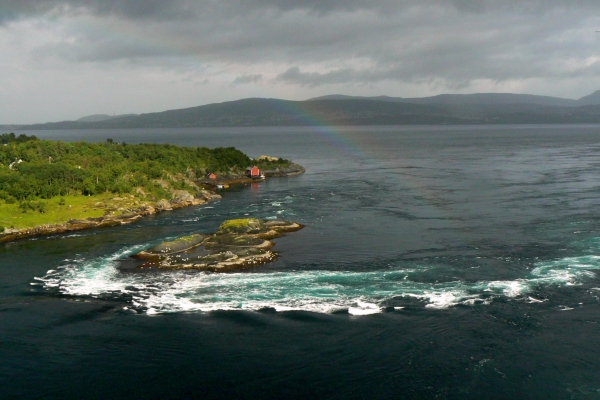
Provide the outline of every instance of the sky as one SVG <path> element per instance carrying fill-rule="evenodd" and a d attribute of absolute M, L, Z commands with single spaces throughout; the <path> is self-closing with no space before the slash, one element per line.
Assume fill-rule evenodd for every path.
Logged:
<path fill-rule="evenodd" d="M 579 98 L 600 89 L 600 23 L 600 1 L 590 0 L 197 0 L 0 0 L 0 124 L 23 124 L 77 119 L 90 114 L 117 114 L 154 112 L 253 97 L 263 97 L 299 100 L 330 94 L 374 96 L 424 97 L 444 93 L 508 92 Z"/>

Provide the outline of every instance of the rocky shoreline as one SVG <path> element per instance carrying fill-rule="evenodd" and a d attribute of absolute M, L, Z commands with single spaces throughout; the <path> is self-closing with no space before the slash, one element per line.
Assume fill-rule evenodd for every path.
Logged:
<path fill-rule="evenodd" d="M 152 205 L 147 204 L 137 208 L 119 209 L 122 213 L 114 216 L 114 210 L 106 209 L 106 215 L 99 217 L 93 217 L 82 219 L 72 219 L 64 223 L 39 225 L 32 228 L 18 229 L 6 228 L 0 235 L 0 243 L 9 242 L 34 237 L 58 234 L 94 228 L 108 227 L 129 224 L 137 221 L 145 216 L 190 206 L 201 205 L 216 199 L 221 199 L 220 195 L 211 190 L 199 190 L 197 194 L 193 195 L 184 190 L 171 190 L 173 198 L 172 200 L 162 199 Z M 303 174 L 305 170 L 302 166 L 294 163 L 284 168 L 277 167 L 271 170 L 263 170 L 263 174 L 267 177 L 283 177 Z M 215 181 L 195 181 L 209 187 L 214 187 L 218 184 L 230 184 L 255 182 L 256 179 L 241 176 L 224 176 Z M 201 189 L 194 182 L 187 182 L 199 189 Z"/>
<path fill-rule="evenodd" d="M 108 227 L 128 224 L 140 220 L 143 216 L 152 215 L 164 211 L 168 211 L 190 206 L 206 204 L 210 201 L 221 198 L 221 196 L 211 191 L 204 190 L 200 192 L 195 196 L 184 190 L 179 190 L 174 193 L 174 198 L 171 200 L 162 199 L 153 205 L 147 205 L 134 209 L 130 209 L 121 214 L 115 215 L 108 214 L 101 217 L 81 219 L 73 219 L 61 224 L 47 224 L 25 229 L 6 229 L 0 236 L 0 243 L 8 242 L 33 237 L 57 234 L 94 228 Z"/>
<path fill-rule="evenodd" d="M 301 175 L 301 174 L 305 173 L 305 168 L 295 163 L 291 163 L 288 167 L 281 168 L 277 166 L 275 169 L 271 169 L 263 170 L 263 174 L 267 177 L 281 177 Z"/>
<path fill-rule="evenodd" d="M 302 229 L 304 225 L 284 220 L 261 220 L 253 218 L 226 220 L 215 234 L 195 234 L 178 238 L 158 245 L 134 255 L 128 260 L 121 260 L 121 271 L 175 270 L 202 270 L 214 272 L 224 272 L 248 269 L 274 261 L 279 255 L 270 250 L 274 245 L 271 239 L 284 236 L 287 232 L 292 232 Z"/>
<path fill-rule="evenodd" d="M 252 178 L 245 175 L 222 175 L 212 179 L 205 179 L 201 181 L 202 184 L 211 187 L 219 185 L 244 184 L 263 181 L 265 177 L 281 177 L 296 176 L 305 173 L 305 168 L 295 163 L 291 163 L 286 167 L 277 167 L 269 169 L 261 169 L 263 177 Z"/>

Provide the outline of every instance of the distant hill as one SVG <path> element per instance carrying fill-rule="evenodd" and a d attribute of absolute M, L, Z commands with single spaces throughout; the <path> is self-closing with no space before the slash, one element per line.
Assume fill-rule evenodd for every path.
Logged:
<path fill-rule="evenodd" d="M 75 121 L 84 122 L 100 122 L 112 119 L 117 118 L 132 116 L 136 116 L 138 114 L 125 114 L 113 116 L 111 116 L 107 114 L 95 114 L 93 115 L 87 116 L 80 118 Z"/>
<path fill-rule="evenodd" d="M 595 105 L 600 104 L 600 90 L 598 90 L 593 93 L 587 96 L 581 97 L 578 101 L 578 105 Z"/>
<path fill-rule="evenodd" d="M 104 119 L 92 116 L 80 120 L 30 125 L 10 125 L 0 126 L 2 131 L 62 129 L 105 129 L 138 128 L 213 127 L 349 125 L 420 125 L 443 124 L 451 125 L 468 124 L 547 124 L 600 123 L 600 91 L 578 100 L 573 100 L 531 95 L 485 93 L 468 95 L 442 95 L 424 98 L 408 99 L 385 97 L 358 98 L 349 96 L 335 95 L 304 101 L 291 101 L 276 99 L 252 98 L 188 108 L 136 115 L 125 115 Z"/>
<path fill-rule="evenodd" d="M 382 96 L 370 97 L 351 96 L 341 95 L 328 95 L 309 99 L 309 101 L 320 100 L 368 100 L 409 103 L 418 104 L 478 104 L 482 105 L 501 104 L 530 104 L 551 106 L 574 107 L 584 105 L 600 105 L 600 90 L 593 94 L 577 100 L 554 97 L 525 94 L 501 93 L 452 94 L 443 94 L 429 97 L 415 98 L 409 98 Z"/>

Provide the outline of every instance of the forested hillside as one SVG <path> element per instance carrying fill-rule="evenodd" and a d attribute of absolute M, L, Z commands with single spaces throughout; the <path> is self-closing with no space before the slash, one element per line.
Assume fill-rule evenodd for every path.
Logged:
<path fill-rule="evenodd" d="M 24 200 L 47 199 L 58 196 L 73 195 L 96 195 L 108 192 L 122 194 L 141 190 L 158 198 L 166 196 L 162 179 L 168 179 L 171 185 L 181 189 L 188 188 L 195 178 L 203 175 L 208 171 L 220 173 L 239 173 L 252 162 L 248 156 L 232 147 L 211 149 L 204 147 L 182 147 L 166 144 L 136 144 L 116 143 L 109 139 L 103 143 L 92 143 L 84 142 L 68 143 L 57 141 L 40 140 L 33 136 L 28 137 L 5 134 L 0 136 L 0 185 L 0 199 L 9 204 Z"/>

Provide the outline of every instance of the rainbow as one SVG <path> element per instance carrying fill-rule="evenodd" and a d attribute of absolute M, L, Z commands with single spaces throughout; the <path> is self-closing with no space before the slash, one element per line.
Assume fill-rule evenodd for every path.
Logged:
<path fill-rule="evenodd" d="M 306 107 L 306 102 L 294 101 L 284 101 L 273 99 L 271 106 L 284 114 L 294 118 L 313 132 L 318 134 L 335 152 L 341 152 L 351 159 L 355 160 L 359 163 L 364 163 L 378 167 L 373 169 L 374 173 L 392 169 L 400 171 L 414 166 L 408 165 L 406 160 L 401 158 L 391 159 L 382 156 L 381 150 L 388 146 L 376 135 L 352 135 L 352 131 L 357 127 L 332 125 L 315 112 L 313 107 Z M 423 205 L 428 206 L 432 217 L 445 221 L 450 227 L 466 232 L 465 226 L 462 222 L 462 218 L 440 197 L 438 188 L 428 186 L 424 184 L 423 180 L 413 174 L 405 173 L 393 174 L 391 178 L 389 174 L 382 180 L 387 180 L 389 184 L 409 192 L 423 201 Z M 409 129 L 406 127 L 398 126 L 398 131 Z"/>

